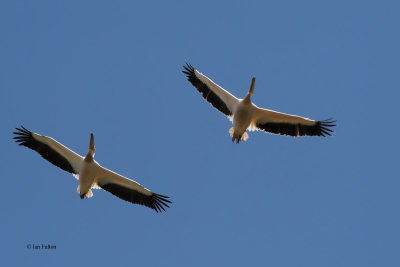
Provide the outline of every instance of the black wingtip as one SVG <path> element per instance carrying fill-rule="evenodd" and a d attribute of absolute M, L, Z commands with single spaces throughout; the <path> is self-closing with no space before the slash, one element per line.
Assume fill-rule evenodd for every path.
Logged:
<path fill-rule="evenodd" d="M 154 201 L 153 204 L 154 204 L 152 208 L 158 213 L 160 212 L 161 213 L 166 211 L 165 208 L 170 208 L 170 206 L 166 203 L 172 203 L 169 199 L 168 201 L 169 196 L 162 195 L 154 193 L 153 192 L 153 197 Z"/>
<path fill-rule="evenodd" d="M 19 143 L 19 145 L 24 145 L 28 142 L 29 142 L 32 137 L 32 132 L 28 130 L 24 127 L 21 124 L 20 128 L 16 127 L 16 131 L 13 132 L 13 133 L 15 136 L 11 138 L 16 140 L 14 141 L 17 143 Z"/>
<path fill-rule="evenodd" d="M 323 120 L 318 122 L 320 130 L 320 136 L 324 137 L 328 136 L 332 136 L 333 132 L 334 133 L 336 132 L 329 128 L 337 126 L 336 122 L 338 122 L 332 118 L 327 118 L 329 119 Z"/>
<path fill-rule="evenodd" d="M 195 75 L 195 69 L 190 63 L 186 62 L 186 67 L 184 64 L 183 66 L 184 70 L 182 70 L 182 73 L 186 74 L 187 78 L 191 78 L 189 77 Z"/>
<path fill-rule="evenodd" d="M 16 133 L 20 133 L 18 134 L 25 133 L 31 133 L 31 131 L 30 131 L 23 126 L 21 124 L 20 128 L 16 127 L 15 129 L 19 132 L 13 132 Z"/>

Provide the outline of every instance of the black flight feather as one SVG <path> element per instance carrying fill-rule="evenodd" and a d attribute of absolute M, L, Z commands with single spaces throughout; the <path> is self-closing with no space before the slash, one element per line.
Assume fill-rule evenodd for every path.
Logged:
<path fill-rule="evenodd" d="M 187 63 L 186 62 L 187 65 L 182 67 L 185 69 L 182 72 L 186 75 L 188 79 L 197 90 L 201 93 L 202 93 L 203 98 L 207 100 L 214 107 L 221 112 L 227 116 L 231 116 L 233 114 L 232 113 L 221 98 L 216 94 L 204 83 L 195 75 L 195 69 L 191 64 Z"/>
<path fill-rule="evenodd" d="M 333 121 L 331 118 L 323 121 L 316 121 L 315 125 L 310 125 L 287 123 L 268 122 L 266 123 L 256 123 L 256 127 L 267 132 L 283 135 L 296 136 L 321 136 L 325 137 L 327 135 L 331 136 L 332 130 L 328 128 L 336 126 L 336 121 Z"/>
<path fill-rule="evenodd" d="M 32 132 L 21 126 L 21 128 L 16 128 L 17 132 L 13 132 L 16 136 L 12 138 L 17 140 L 14 141 L 33 150 L 37 152 L 44 158 L 56 166 L 68 172 L 74 174 L 78 174 L 73 168 L 66 158 L 65 158 L 56 151 L 46 144 L 40 142 L 36 140 L 33 136 Z"/>
<path fill-rule="evenodd" d="M 111 183 L 107 183 L 102 185 L 98 184 L 101 188 L 122 199 L 129 202 L 146 206 L 153 209 L 158 213 L 159 212 L 165 211 L 165 207 L 169 207 L 167 203 L 171 203 L 168 196 L 161 195 L 153 193 L 149 196 L 148 196 L 137 191 L 129 188 L 127 188 L 118 184 Z"/>

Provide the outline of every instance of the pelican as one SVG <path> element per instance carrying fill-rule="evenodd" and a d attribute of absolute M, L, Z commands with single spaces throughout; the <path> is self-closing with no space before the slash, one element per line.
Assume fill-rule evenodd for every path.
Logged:
<path fill-rule="evenodd" d="M 242 100 L 236 97 L 215 83 L 206 76 L 195 69 L 191 64 L 187 63 L 182 71 L 187 77 L 189 82 L 202 94 L 203 98 L 218 110 L 224 114 L 233 122 L 233 126 L 229 131 L 233 142 L 239 143 L 241 141 L 246 141 L 249 137 L 246 131 L 262 130 L 269 133 L 292 136 L 322 136 L 331 135 L 332 131 L 329 127 L 336 126 L 336 121 L 329 119 L 321 121 L 317 121 L 302 117 L 283 113 L 267 109 L 260 108 L 252 103 L 251 98 L 254 93 L 255 77 L 252 78 L 251 85 L 247 95 Z"/>
<path fill-rule="evenodd" d="M 56 166 L 74 175 L 79 181 L 79 185 L 77 189 L 81 199 L 85 198 L 89 198 L 93 196 L 92 189 L 103 189 L 120 198 L 131 203 L 143 205 L 155 210 L 158 214 L 158 212 L 166 211 L 164 207 L 169 207 L 167 203 L 171 203 L 168 196 L 160 195 L 153 192 L 134 181 L 120 175 L 99 165 L 94 159 L 95 151 L 94 136 L 91 132 L 89 149 L 85 157 L 81 156 L 50 137 L 41 135 L 30 131 L 22 126 L 16 129 L 15 135 L 13 138 L 20 145 L 25 146 L 39 153 L 44 158 Z"/>

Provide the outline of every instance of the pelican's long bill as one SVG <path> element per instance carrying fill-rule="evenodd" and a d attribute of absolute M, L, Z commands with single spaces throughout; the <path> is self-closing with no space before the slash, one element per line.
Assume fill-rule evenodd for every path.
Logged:
<path fill-rule="evenodd" d="M 44 158 L 56 166 L 74 175 L 79 181 L 79 185 L 77 191 L 81 198 L 88 198 L 93 196 L 92 188 L 97 189 L 101 188 L 122 199 L 132 203 L 146 206 L 158 212 L 165 211 L 165 207 L 169 208 L 168 203 L 171 203 L 167 196 L 157 194 L 142 186 L 138 183 L 100 166 L 94 159 L 95 148 L 94 143 L 94 137 L 91 133 L 89 149 L 87 155 L 83 157 L 64 146 L 52 138 L 34 133 L 21 126 L 21 128 L 16 128 L 15 137 L 13 137 L 19 145 L 25 146 L 39 153 Z"/>
<path fill-rule="evenodd" d="M 248 140 L 248 135 L 245 130 L 262 130 L 269 133 L 292 136 L 329 136 L 334 132 L 330 128 L 336 125 L 336 121 L 330 119 L 319 121 L 312 120 L 299 116 L 282 113 L 267 109 L 260 108 L 252 103 L 251 98 L 254 92 L 255 78 L 253 77 L 249 91 L 245 98 L 239 99 L 215 83 L 206 76 L 198 71 L 191 65 L 187 63 L 182 72 L 187 76 L 189 82 L 202 94 L 203 98 L 209 102 L 214 107 L 228 117 L 233 122 L 233 126 L 229 131 L 233 141 L 239 142 Z"/>

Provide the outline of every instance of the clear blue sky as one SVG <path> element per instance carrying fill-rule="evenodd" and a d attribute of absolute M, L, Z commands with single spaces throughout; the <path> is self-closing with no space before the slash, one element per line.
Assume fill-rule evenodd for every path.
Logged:
<path fill-rule="evenodd" d="M 400 266 L 399 163 L 399 121 L 400 25 L 398 1 L 218 1 L 3 1 L 0 5 L 0 88 L 2 189 L 0 199 L 2 213 L 0 250 L 2 266 L 85 266 L 123 266 Z M 332 117 L 338 120 L 335 136 L 327 138 L 294 138 L 251 132 L 249 141 L 237 145 L 232 143 L 228 133 L 231 123 L 205 101 L 180 72 L 186 61 L 240 98 L 248 91 L 252 75 L 257 77 L 253 100 L 259 106 L 320 120 Z M 87 153 L 90 132 L 94 132 L 97 161 L 104 166 L 133 179 L 156 192 L 171 196 L 173 203 L 165 214 L 156 214 L 153 210 L 125 202 L 104 191 L 96 190 L 93 198 L 81 200 L 76 191 L 78 183 L 71 175 L 50 164 L 33 151 L 16 145 L 11 138 L 13 129 L 19 125 L 56 139 L 80 154 Z M 56 250 L 28 250 L 27 244 L 48 244 L 57 246 Z"/>

